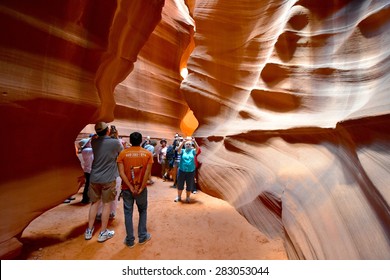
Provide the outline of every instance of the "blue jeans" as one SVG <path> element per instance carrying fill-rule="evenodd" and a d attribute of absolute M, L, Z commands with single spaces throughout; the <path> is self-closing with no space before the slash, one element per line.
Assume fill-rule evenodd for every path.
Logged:
<path fill-rule="evenodd" d="M 130 190 L 124 190 L 122 194 L 123 200 L 124 210 L 125 226 L 127 235 L 125 241 L 127 245 L 131 245 L 135 241 L 133 226 L 133 211 L 134 201 L 136 202 L 139 214 L 138 233 L 138 237 L 140 242 L 144 241 L 147 236 L 147 208 L 148 204 L 147 195 L 147 188 L 145 188 L 138 196 L 134 197 L 133 196 Z"/>

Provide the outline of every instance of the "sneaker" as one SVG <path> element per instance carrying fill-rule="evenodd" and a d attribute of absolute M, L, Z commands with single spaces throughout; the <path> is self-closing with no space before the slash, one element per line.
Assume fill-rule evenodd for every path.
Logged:
<path fill-rule="evenodd" d="M 125 237 L 124 242 L 124 243 L 128 248 L 132 248 L 136 245 L 135 244 L 133 240 L 130 244 L 128 243 L 127 242 Z"/>
<path fill-rule="evenodd" d="M 180 202 L 181 200 L 181 198 L 180 197 L 176 197 L 174 200 L 174 202 Z"/>
<path fill-rule="evenodd" d="M 98 242 L 103 242 L 113 237 L 115 233 L 112 229 L 112 231 L 107 229 L 104 231 L 100 232 L 98 238 Z"/>
<path fill-rule="evenodd" d="M 92 237 L 94 231 L 94 227 L 91 228 L 93 229 L 88 228 L 86 229 L 85 234 L 85 240 L 90 240 Z"/>
<path fill-rule="evenodd" d="M 195 190 L 191 192 L 194 194 L 196 194 L 198 192 Z"/>
<path fill-rule="evenodd" d="M 147 233 L 147 235 L 145 239 L 141 241 L 142 240 L 139 240 L 139 244 L 142 245 L 148 242 L 151 238 L 151 234 Z"/>

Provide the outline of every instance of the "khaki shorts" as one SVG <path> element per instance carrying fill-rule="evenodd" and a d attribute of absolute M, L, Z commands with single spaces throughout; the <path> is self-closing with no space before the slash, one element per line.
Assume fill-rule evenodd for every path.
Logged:
<path fill-rule="evenodd" d="M 92 203 L 95 202 L 99 201 L 101 198 L 103 203 L 107 203 L 115 200 L 116 194 L 117 194 L 116 187 L 116 181 L 111 181 L 113 182 L 106 183 L 100 184 L 102 183 L 90 183 L 90 186 L 88 191 L 88 195 Z"/>

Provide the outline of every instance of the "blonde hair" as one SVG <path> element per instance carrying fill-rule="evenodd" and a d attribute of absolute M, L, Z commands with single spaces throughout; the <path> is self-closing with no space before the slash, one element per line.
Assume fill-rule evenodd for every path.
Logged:
<path fill-rule="evenodd" d="M 190 145 L 191 145 L 192 147 L 193 143 L 191 140 L 187 140 L 186 142 L 185 140 L 185 145 L 189 144 Z"/>

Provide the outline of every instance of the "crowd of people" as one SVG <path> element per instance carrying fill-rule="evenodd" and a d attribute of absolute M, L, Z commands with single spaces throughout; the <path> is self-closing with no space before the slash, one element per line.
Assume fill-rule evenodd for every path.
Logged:
<path fill-rule="evenodd" d="M 133 221 L 133 208 L 135 203 L 139 212 L 138 231 L 138 243 L 142 245 L 151 240 L 151 235 L 147 229 L 147 217 L 148 195 L 147 186 L 154 183 L 151 176 L 154 157 L 161 166 L 161 178 L 165 181 L 173 181 L 172 187 L 177 189 L 177 195 L 173 202 L 191 202 L 190 193 L 196 193 L 196 176 L 198 165 L 197 157 L 200 152 L 200 148 L 193 136 L 184 138 L 177 133 L 174 137 L 173 142 L 169 146 L 166 139 L 161 139 L 157 147 L 157 141 L 148 136 L 143 140 L 142 133 L 134 132 L 129 135 L 129 143 L 121 139 L 115 125 L 108 126 L 105 122 L 99 122 L 94 125 L 96 134 L 92 134 L 87 138 L 81 139 L 78 145 L 78 149 L 84 173 L 84 188 L 81 203 L 90 205 L 88 217 L 88 224 L 84 236 L 87 241 L 93 238 L 95 220 L 101 220 L 101 229 L 97 237 L 98 242 L 103 242 L 115 236 L 115 231 L 108 229 L 109 220 L 115 218 L 119 200 L 123 197 L 123 205 L 126 234 L 124 244 L 131 248 L 135 246 L 135 239 Z M 182 200 L 182 194 L 185 188 L 186 194 L 185 200 Z"/>

